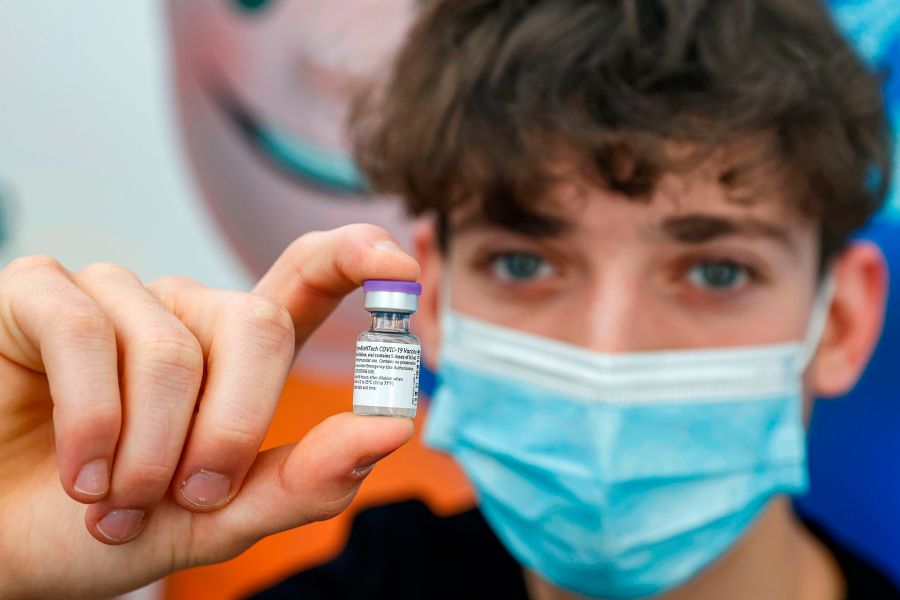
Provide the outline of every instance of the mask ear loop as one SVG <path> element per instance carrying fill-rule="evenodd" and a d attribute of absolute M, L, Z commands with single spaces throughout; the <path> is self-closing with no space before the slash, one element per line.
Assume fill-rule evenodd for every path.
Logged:
<path fill-rule="evenodd" d="M 802 346 L 798 365 L 798 369 L 801 373 L 805 371 L 809 365 L 818 348 L 827 323 L 836 288 L 836 275 L 833 268 L 829 268 L 826 276 L 817 294 L 805 339 Z"/>

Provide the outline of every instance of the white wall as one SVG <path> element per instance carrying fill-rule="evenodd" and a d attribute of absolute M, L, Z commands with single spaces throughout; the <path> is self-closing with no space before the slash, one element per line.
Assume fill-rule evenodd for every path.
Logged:
<path fill-rule="evenodd" d="M 14 255 L 51 254 L 73 270 L 95 261 L 110 260 L 133 270 L 145 281 L 167 273 L 186 275 L 217 287 L 248 289 L 253 285 L 200 205 L 181 151 L 169 90 L 167 43 L 163 4 L 152 0 L 81 0 L 74 2 L 31 0 L 24 2 L 0 2 L 0 174 L 0 194 L 11 195 L 16 205 L 13 242 L 0 249 L 0 265 Z"/>

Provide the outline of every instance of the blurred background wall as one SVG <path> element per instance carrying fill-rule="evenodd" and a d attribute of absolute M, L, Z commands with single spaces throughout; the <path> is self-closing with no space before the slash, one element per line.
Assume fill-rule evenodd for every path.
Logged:
<path fill-rule="evenodd" d="M 196 198 L 196 191 L 181 150 L 171 94 L 163 9 L 155 0 L 86 0 L 79 2 L 0 2 L 0 81 L 4 82 L 0 112 L 0 193 L 11 207 L 11 240 L 2 248 L 4 258 L 19 254 L 51 254 L 72 270 L 98 260 L 112 260 L 133 270 L 146 280 L 168 273 L 187 275 L 214 286 L 244 289 L 252 282 Z"/>

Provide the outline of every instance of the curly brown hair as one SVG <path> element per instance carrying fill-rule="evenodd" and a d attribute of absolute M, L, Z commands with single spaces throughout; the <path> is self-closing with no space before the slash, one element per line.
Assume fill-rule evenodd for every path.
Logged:
<path fill-rule="evenodd" d="M 552 230 L 559 225 L 545 203 L 561 155 L 576 156 L 581 173 L 626 196 L 647 200 L 661 174 L 692 161 L 676 163 L 663 150 L 666 141 L 686 142 L 706 153 L 750 139 L 762 140 L 767 165 L 793 186 L 790 196 L 800 213 L 820 221 L 823 262 L 883 204 L 890 181 L 892 146 L 880 90 L 881 78 L 859 58 L 819 0 L 434 0 L 426 3 L 396 61 L 386 86 L 362 97 L 351 116 L 357 159 L 374 190 L 402 195 L 412 215 L 432 210 L 443 216 L 461 203 L 476 201 L 491 222 L 537 232 Z M 737 188 L 759 161 L 732 162 L 720 172 L 721 184 Z"/>

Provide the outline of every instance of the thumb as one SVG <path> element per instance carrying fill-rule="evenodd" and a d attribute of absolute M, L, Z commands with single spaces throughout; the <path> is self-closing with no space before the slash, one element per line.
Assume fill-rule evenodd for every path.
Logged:
<path fill-rule="evenodd" d="M 348 507 L 372 466 L 411 439 L 414 430 L 413 421 L 407 418 L 360 416 L 348 412 L 331 416 L 313 428 L 298 444 L 278 447 L 259 454 L 238 495 L 225 509 L 199 516 L 212 517 L 197 524 L 208 526 L 210 530 L 196 537 L 222 549 L 238 547 L 237 553 L 267 535 L 313 522 L 332 518 Z M 218 554 L 215 548 L 207 548 L 205 553 L 198 547 L 203 555 Z"/>

